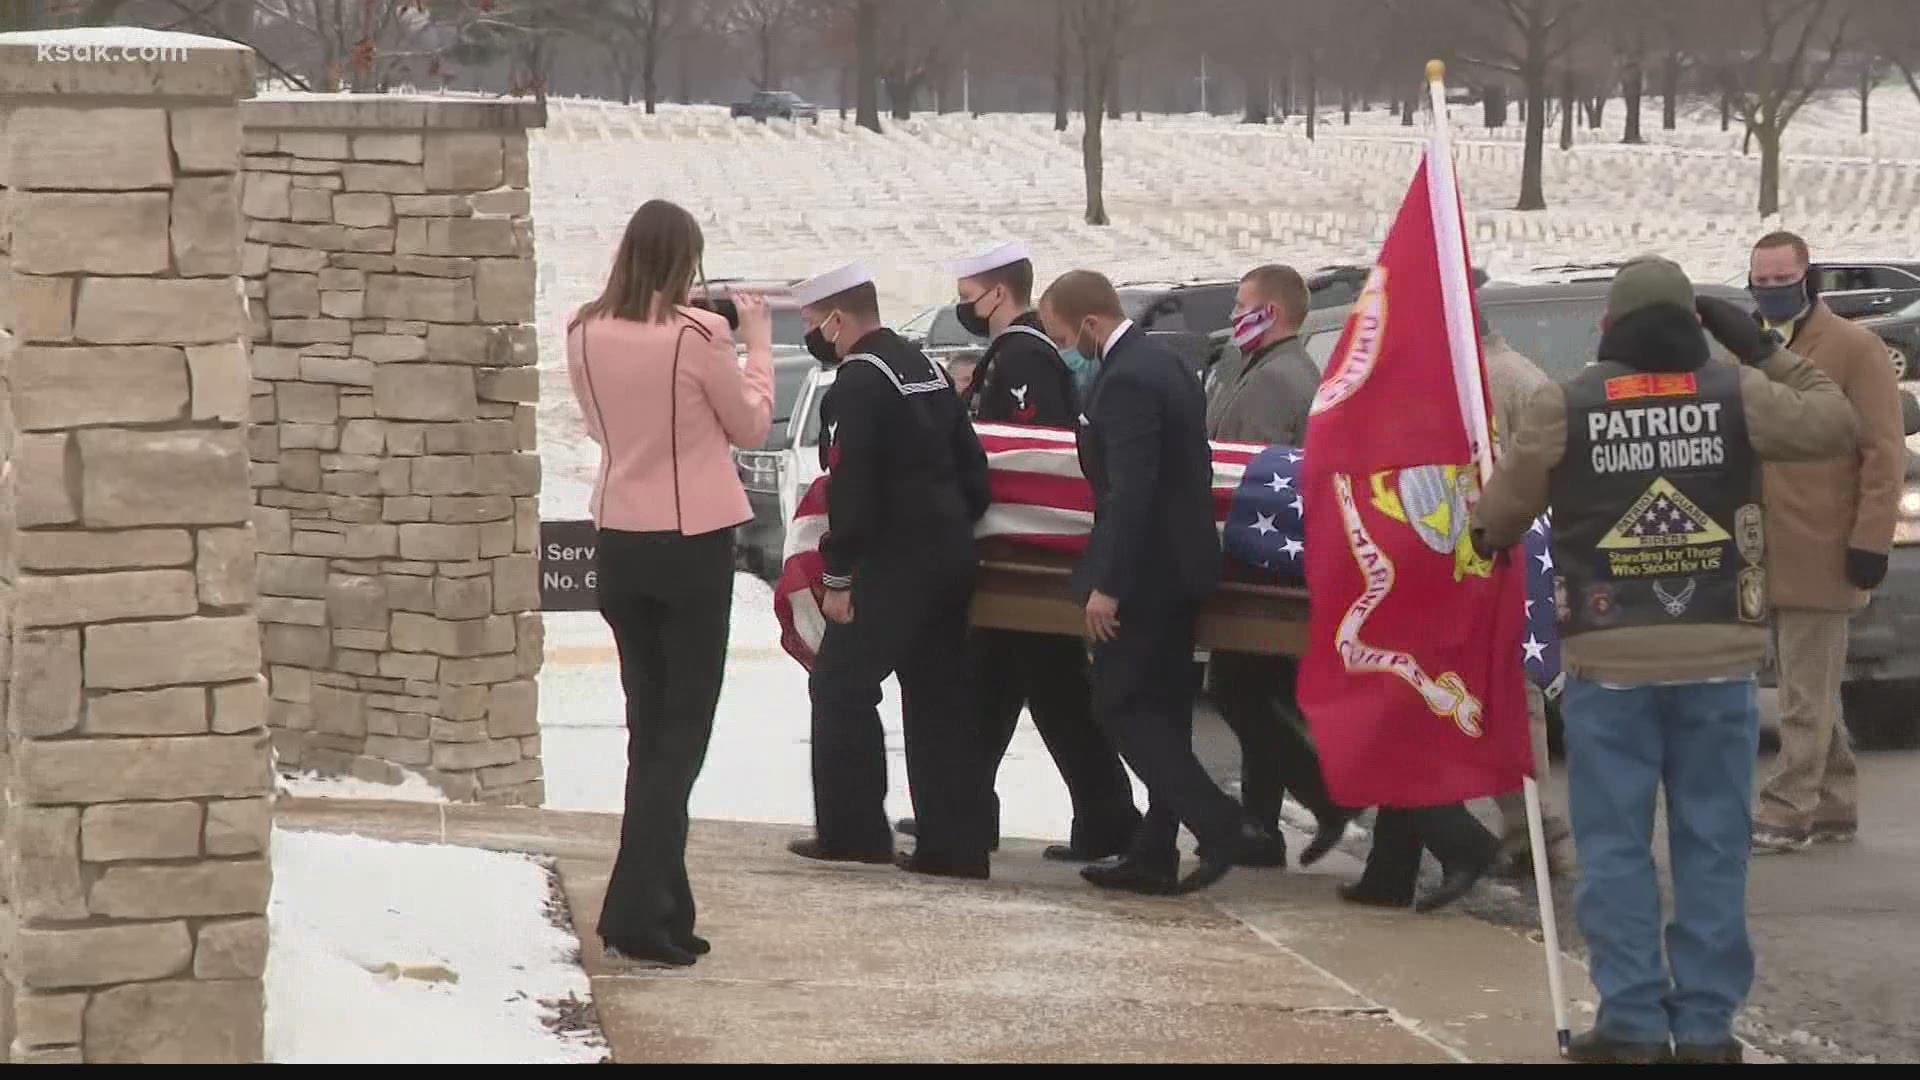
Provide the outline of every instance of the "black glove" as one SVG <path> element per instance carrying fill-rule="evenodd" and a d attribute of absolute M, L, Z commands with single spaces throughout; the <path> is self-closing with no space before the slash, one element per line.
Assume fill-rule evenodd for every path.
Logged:
<path fill-rule="evenodd" d="M 1846 577 L 1852 585 L 1861 590 L 1872 590 L 1882 583 L 1888 571 L 1888 555 L 1850 548 L 1846 554 Z"/>
<path fill-rule="evenodd" d="M 1705 328 L 1719 343 L 1744 364 L 1758 364 L 1770 357 L 1777 347 L 1748 313 L 1730 301 L 1718 297 L 1697 296 L 1696 309 Z"/>

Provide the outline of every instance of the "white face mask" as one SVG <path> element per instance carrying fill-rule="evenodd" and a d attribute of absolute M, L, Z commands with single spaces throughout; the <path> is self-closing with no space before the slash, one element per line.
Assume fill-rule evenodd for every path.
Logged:
<path fill-rule="evenodd" d="M 1250 348 L 1262 338 L 1272 327 L 1277 319 L 1272 304 L 1260 308 L 1251 310 L 1234 317 L 1232 337 L 1234 345 L 1244 351 Z"/>

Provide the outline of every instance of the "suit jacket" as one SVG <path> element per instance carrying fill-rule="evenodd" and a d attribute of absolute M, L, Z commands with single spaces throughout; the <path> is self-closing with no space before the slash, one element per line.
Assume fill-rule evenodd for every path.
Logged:
<path fill-rule="evenodd" d="M 1219 579 L 1221 552 L 1213 502 L 1211 453 L 1205 429 L 1206 396 L 1197 378 L 1175 355 L 1155 345 L 1137 328 L 1128 330 L 1101 361 L 1101 371 L 1090 389 L 1078 432 L 1078 456 L 1095 498 L 1095 521 L 1085 553 L 1075 569 L 1073 587 L 1082 601 L 1096 589 L 1126 604 L 1144 594 L 1176 595 L 1195 600 L 1209 592 Z"/>

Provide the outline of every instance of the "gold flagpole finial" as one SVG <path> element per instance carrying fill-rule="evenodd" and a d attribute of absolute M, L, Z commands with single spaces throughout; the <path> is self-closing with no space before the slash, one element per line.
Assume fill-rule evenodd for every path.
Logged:
<path fill-rule="evenodd" d="M 1440 82 L 1444 80 L 1445 66 L 1441 60 L 1435 59 L 1427 62 L 1425 70 L 1428 82 Z"/>

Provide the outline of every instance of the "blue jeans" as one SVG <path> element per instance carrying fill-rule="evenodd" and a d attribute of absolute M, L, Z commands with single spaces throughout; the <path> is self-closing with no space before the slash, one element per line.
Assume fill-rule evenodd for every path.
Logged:
<path fill-rule="evenodd" d="M 1576 915 L 1590 949 L 1592 977 L 1602 997 L 1597 1029 L 1610 1038 L 1649 1043 L 1715 1044 L 1732 1038 L 1732 1022 L 1751 989 L 1755 963 L 1747 926 L 1746 894 L 1758 728 L 1757 690 L 1752 680 L 1614 689 L 1570 678 L 1564 705 L 1570 815 L 1582 876 L 1576 894 Z M 1665 787 L 1675 911 L 1665 930 L 1665 964 L 1662 959 L 1661 900 L 1652 847 L 1657 790 Z"/>

